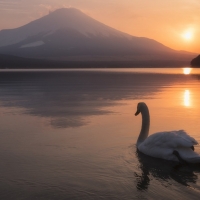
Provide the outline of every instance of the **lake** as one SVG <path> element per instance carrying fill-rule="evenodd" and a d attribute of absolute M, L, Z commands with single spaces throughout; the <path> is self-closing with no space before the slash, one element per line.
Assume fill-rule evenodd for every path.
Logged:
<path fill-rule="evenodd" d="M 149 106 L 151 119 L 150 134 L 161 131 L 178 130 L 182 129 L 186 131 L 200 143 L 200 69 L 187 70 L 179 68 L 175 69 L 127 69 L 43 70 L 0 70 L 0 77 L 0 195 L 0 199 L 12 199 L 19 200 L 29 199 L 50 200 L 79 199 L 83 200 L 100 199 L 199 199 L 200 191 L 200 165 L 185 165 L 177 169 L 175 167 L 177 163 L 149 157 L 136 151 L 136 142 L 141 126 L 141 115 L 135 117 L 137 103 L 143 101 Z M 194 150 L 200 153 L 200 147 L 196 146 Z"/>

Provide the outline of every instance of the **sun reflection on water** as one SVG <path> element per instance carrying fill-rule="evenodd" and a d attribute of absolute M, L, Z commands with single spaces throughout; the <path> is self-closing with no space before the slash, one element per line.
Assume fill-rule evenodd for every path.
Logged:
<path fill-rule="evenodd" d="M 192 69 L 193 68 L 183 68 L 183 74 L 187 75 L 191 73 Z"/>
<path fill-rule="evenodd" d="M 187 107 L 191 106 L 190 95 L 190 91 L 189 90 L 185 90 L 184 95 L 184 106 Z"/>

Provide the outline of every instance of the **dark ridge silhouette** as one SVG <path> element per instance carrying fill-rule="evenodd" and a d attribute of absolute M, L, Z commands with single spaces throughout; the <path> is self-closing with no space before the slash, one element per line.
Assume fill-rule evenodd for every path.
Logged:
<path fill-rule="evenodd" d="M 161 61 L 155 60 L 147 60 L 139 61 L 135 60 L 129 61 L 117 61 L 113 60 L 109 61 L 94 61 L 96 60 L 90 61 L 80 61 L 76 60 L 72 61 L 52 60 L 43 59 L 25 58 L 16 56 L 8 55 L 4 55 L 0 54 L 0 69 L 51 69 L 58 68 L 62 69 L 73 68 L 135 68 L 148 68 L 155 67 L 153 68 L 167 67 L 165 68 L 181 67 L 188 64 L 187 63 L 186 61 L 172 60 L 159 60 Z"/>
<path fill-rule="evenodd" d="M 200 55 L 199 55 L 191 61 L 191 66 L 194 67 L 200 67 Z"/>

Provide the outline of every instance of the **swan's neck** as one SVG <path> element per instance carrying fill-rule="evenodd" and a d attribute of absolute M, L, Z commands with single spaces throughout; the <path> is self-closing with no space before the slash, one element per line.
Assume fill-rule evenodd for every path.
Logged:
<path fill-rule="evenodd" d="M 150 118 L 149 111 L 147 106 L 143 107 L 141 110 L 142 120 L 142 124 L 141 129 L 137 142 L 137 146 L 138 146 L 148 137 L 150 124 Z"/>

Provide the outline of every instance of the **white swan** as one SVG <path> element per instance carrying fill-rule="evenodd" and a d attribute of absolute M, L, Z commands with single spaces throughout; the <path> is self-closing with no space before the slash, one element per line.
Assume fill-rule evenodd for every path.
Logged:
<path fill-rule="evenodd" d="M 195 139 L 191 137 L 184 131 L 183 130 L 167 132 L 160 132 L 153 134 L 148 137 L 150 124 L 150 120 L 149 111 L 147 106 L 144 102 L 140 102 L 137 106 L 137 112 L 136 110 L 135 116 L 137 116 L 140 112 L 142 116 L 142 124 L 141 131 L 138 138 L 137 143 L 137 147 L 139 151 L 147 155 L 158 158 L 169 160 L 192 163 L 200 163 L 200 155 L 195 152 L 194 151 L 194 146 L 192 145 L 197 145 L 198 143 Z"/>

